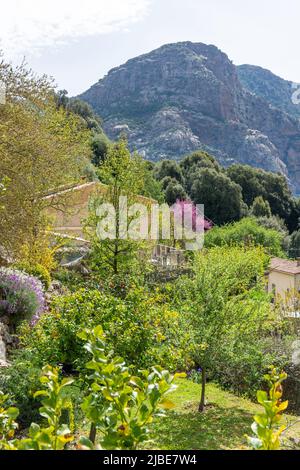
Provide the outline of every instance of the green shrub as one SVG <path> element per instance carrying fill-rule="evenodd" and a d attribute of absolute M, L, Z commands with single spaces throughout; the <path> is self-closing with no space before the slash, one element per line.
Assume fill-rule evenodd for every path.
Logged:
<path fill-rule="evenodd" d="M 79 338 L 85 341 L 85 348 L 90 356 L 86 368 L 84 382 L 89 384 L 86 396 L 81 406 L 91 427 L 90 437 L 81 437 L 79 447 L 86 450 L 95 449 L 116 449 L 135 450 L 149 438 L 150 432 L 149 426 L 156 416 L 163 416 L 164 410 L 174 407 L 173 403 L 166 399 L 166 395 L 177 387 L 173 383 L 175 377 L 183 374 L 172 375 L 158 366 L 152 367 L 151 371 L 139 371 L 136 376 L 132 375 L 131 367 L 126 366 L 123 359 L 114 357 L 112 352 L 107 353 L 106 341 L 102 328 L 99 326 L 91 330 L 86 329 L 79 334 Z M 48 366 L 44 366 L 40 380 L 44 388 L 34 393 L 35 398 L 43 397 L 41 401 L 42 407 L 38 410 L 42 419 L 40 424 L 32 423 L 27 431 L 26 436 L 19 439 L 15 438 L 16 431 L 19 427 L 16 421 L 19 415 L 19 408 L 10 406 L 10 397 L 0 392 L 0 450 L 33 450 L 37 451 L 46 450 L 65 450 L 68 444 L 76 441 L 73 435 L 74 429 L 74 407 L 69 392 L 65 393 L 75 381 L 72 377 L 61 379 L 61 369 Z M 99 447 L 95 445 L 97 431 L 99 431 Z"/>
<path fill-rule="evenodd" d="M 83 446 L 93 449 L 96 438 L 96 432 L 100 430 L 101 449 L 137 450 L 139 445 L 149 439 L 149 426 L 156 416 L 162 416 L 164 409 L 172 408 L 174 404 L 165 398 L 166 394 L 177 388 L 173 383 L 174 377 L 167 371 L 162 369 L 158 366 L 152 367 L 150 371 L 139 371 L 136 377 L 132 375 L 131 368 L 126 366 L 122 358 L 115 358 L 106 353 L 106 340 L 101 327 L 97 327 L 93 330 L 85 330 L 78 335 L 86 342 L 85 348 L 93 356 L 86 366 L 88 370 L 86 380 L 90 382 L 89 393 L 83 402 L 82 407 L 88 420 L 91 424 L 90 441 L 85 438 L 81 441 Z"/>
<path fill-rule="evenodd" d="M 40 373 L 40 368 L 34 365 L 35 357 L 28 351 L 21 350 L 15 352 L 14 356 L 11 360 L 11 366 L 7 368 L 2 369 L 0 376 L 0 389 L 11 398 L 9 401 L 10 406 L 17 406 L 20 410 L 19 418 L 18 420 L 21 428 L 27 428 L 30 423 L 38 419 L 38 415 L 39 402 L 34 398 L 33 393 L 38 389 Z"/>
<path fill-rule="evenodd" d="M 21 439 L 14 439 L 15 432 L 18 427 L 16 420 L 19 414 L 19 410 L 14 407 L 7 408 L 8 396 L 0 396 L 0 450 L 24 450 L 28 451 L 55 450 L 64 450 L 66 446 L 69 442 L 73 441 L 73 437 L 67 424 L 62 424 L 62 418 L 64 410 L 69 413 L 69 422 L 72 422 L 72 404 L 68 396 L 64 393 L 64 389 L 73 383 L 73 379 L 68 378 L 61 381 L 59 375 L 59 369 L 46 366 L 43 369 L 40 381 L 44 388 L 35 392 L 34 397 L 43 397 L 42 407 L 38 410 L 44 422 L 44 428 L 35 423 L 31 424 L 26 437 Z"/>
<path fill-rule="evenodd" d="M 32 265 L 26 262 L 24 262 L 16 264 L 16 269 L 17 269 L 24 272 L 29 275 L 35 277 L 41 281 L 46 290 L 50 289 L 51 281 L 51 277 L 49 272 L 45 267 L 40 264 Z"/>
<path fill-rule="evenodd" d="M 239 395 L 246 396 L 253 400 L 256 398 L 256 391 L 264 387 L 263 376 L 267 371 L 271 363 L 275 364 L 280 368 L 285 368 L 289 360 L 288 353 L 282 353 L 271 346 L 272 340 L 267 338 L 250 342 L 250 338 L 248 344 L 239 345 L 229 348 L 222 348 L 219 355 L 216 356 L 211 372 L 211 379 L 218 382 L 225 389 L 230 390 Z"/>
<path fill-rule="evenodd" d="M 141 289 L 134 289 L 123 299 L 94 290 L 81 290 L 76 293 L 58 298 L 54 300 L 51 311 L 43 316 L 38 324 L 32 328 L 24 324 L 20 331 L 21 337 L 21 344 L 33 351 L 40 364 L 46 363 L 53 364 L 63 364 L 68 366 L 81 365 L 84 360 L 84 354 L 81 343 L 76 334 L 84 327 L 92 328 L 100 324 L 107 335 L 108 344 L 129 363 L 139 367 L 147 367 L 154 363 L 163 366 L 167 366 L 172 370 L 184 370 L 191 365 L 190 354 L 190 332 L 184 323 L 184 318 L 176 311 L 170 308 L 163 297 L 159 294 L 151 296 Z"/>
<path fill-rule="evenodd" d="M 221 227 L 215 227 L 205 235 L 205 247 L 209 248 L 219 246 L 236 246 L 234 245 L 243 246 L 263 246 L 269 254 L 275 256 L 284 256 L 283 248 L 284 238 L 284 234 L 275 230 L 266 228 L 262 226 L 253 218 L 245 218 L 238 222 Z"/>

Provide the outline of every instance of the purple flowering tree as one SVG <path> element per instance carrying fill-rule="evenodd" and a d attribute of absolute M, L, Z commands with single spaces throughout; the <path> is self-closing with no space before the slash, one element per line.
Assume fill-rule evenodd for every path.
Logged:
<path fill-rule="evenodd" d="M 203 211 L 190 200 L 177 200 L 175 204 L 171 207 L 174 215 L 174 224 L 175 238 L 179 239 L 192 240 L 194 237 L 202 235 L 213 227 L 213 223 L 204 217 Z"/>
<path fill-rule="evenodd" d="M 191 213 L 192 223 L 192 229 L 196 232 L 201 229 L 204 229 L 204 231 L 210 231 L 213 227 L 213 222 L 208 219 L 203 215 L 205 214 L 200 213 L 196 205 L 190 200 L 186 199 L 187 200 L 177 200 L 174 209 L 174 214 L 179 216 L 183 216 L 188 213 Z"/>

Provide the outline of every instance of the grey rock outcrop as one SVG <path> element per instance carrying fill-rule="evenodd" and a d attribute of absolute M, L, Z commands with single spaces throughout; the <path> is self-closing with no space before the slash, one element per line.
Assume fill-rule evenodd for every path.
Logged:
<path fill-rule="evenodd" d="M 137 150 L 147 158 L 154 161 L 166 158 L 178 159 L 193 150 L 202 149 L 211 153 L 224 165 L 240 162 L 268 170 L 287 174 L 296 192 L 300 192 L 300 122 L 297 116 L 288 113 L 268 99 L 266 93 L 255 93 L 245 79 L 241 83 L 241 73 L 225 54 L 215 47 L 199 43 L 184 42 L 164 46 L 154 51 L 131 60 L 111 72 L 79 97 L 88 102 L 104 120 L 104 128 L 110 138 L 115 139 L 122 131 L 127 134 L 131 148 Z M 281 86 L 276 82 L 276 90 Z"/>

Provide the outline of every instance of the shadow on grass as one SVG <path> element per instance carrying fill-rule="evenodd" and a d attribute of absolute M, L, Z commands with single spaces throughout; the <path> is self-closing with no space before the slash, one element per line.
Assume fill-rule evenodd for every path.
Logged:
<path fill-rule="evenodd" d="M 181 413 L 175 412 L 169 412 L 167 417 L 161 419 L 156 425 L 153 430 L 154 442 L 158 449 L 165 450 L 212 450 L 233 449 L 247 444 L 244 435 L 251 433 L 251 425 L 253 421 L 253 415 L 235 407 L 229 408 L 223 408 L 216 405 L 209 406 L 202 415 L 191 403 L 190 411 Z"/>

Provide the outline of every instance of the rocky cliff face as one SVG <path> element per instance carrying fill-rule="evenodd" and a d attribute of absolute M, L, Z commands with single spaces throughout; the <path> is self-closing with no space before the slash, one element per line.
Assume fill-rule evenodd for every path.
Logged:
<path fill-rule="evenodd" d="M 262 98 L 275 107 L 293 116 L 300 118 L 300 105 L 295 103 L 299 100 L 300 94 L 300 86 L 290 81 L 287 81 L 275 75 L 270 71 L 257 66 L 249 65 L 242 65 L 237 67 L 238 76 L 243 86 L 251 92 Z M 292 98 L 294 95 L 294 101 Z"/>
<path fill-rule="evenodd" d="M 89 89 L 80 98 L 88 102 L 103 117 L 105 130 L 110 138 L 117 138 L 120 133 L 125 131 L 132 148 L 136 149 L 147 158 L 155 161 L 164 158 L 172 158 L 177 159 L 194 150 L 205 149 L 215 156 L 224 166 L 236 162 L 242 162 L 268 170 L 283 173 L 288 176 L 296 191 L 300 192 L 300 122 L 296 115 L 288 114 L 278 107 L 275 107 L 264 93 L 255 93 L 245 78 L 241 80 L 241 75 L 245 75 L 245 71 L 234 66 L 225 54 L 215 47 L 197 43 L 184 42 L 164 46 L 150 53 L 131 60 L 124 65 L 110 71 L 107 76 Z"/>

